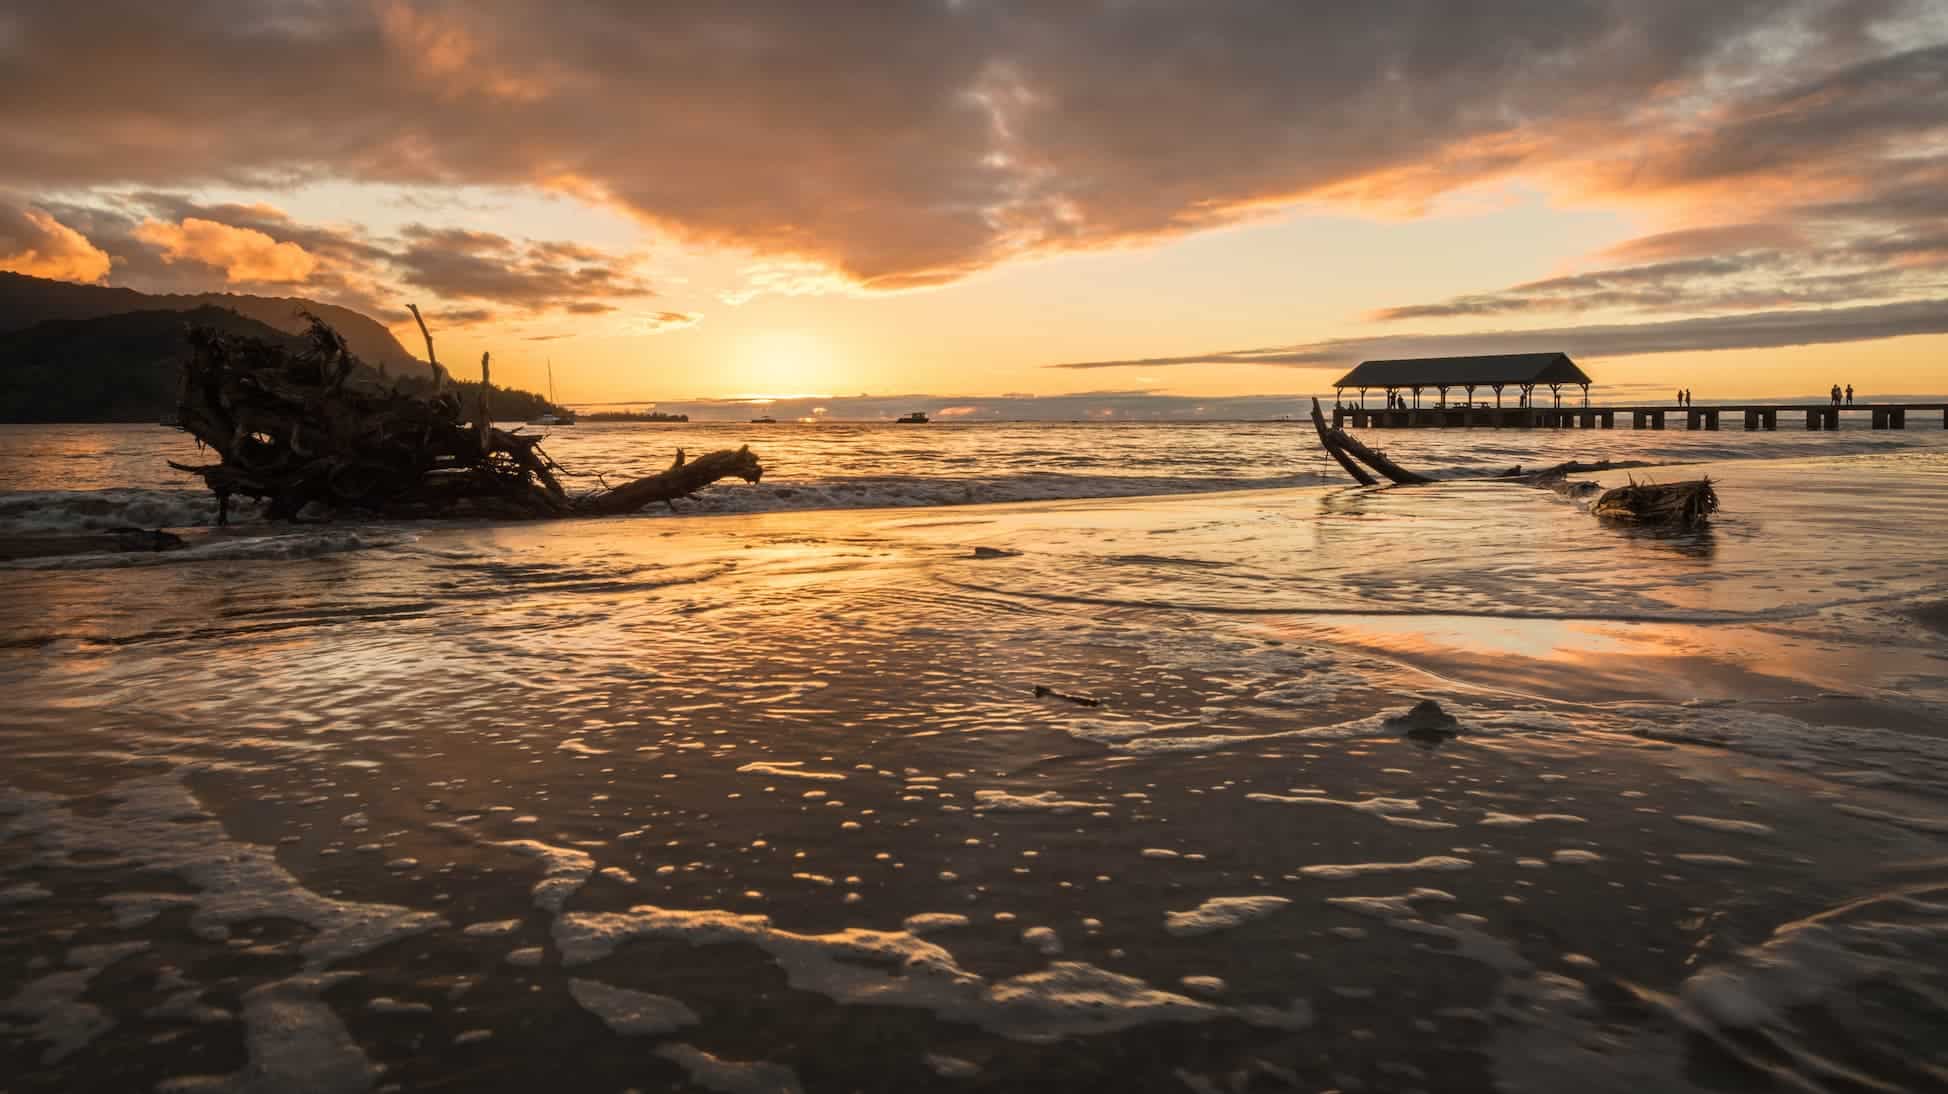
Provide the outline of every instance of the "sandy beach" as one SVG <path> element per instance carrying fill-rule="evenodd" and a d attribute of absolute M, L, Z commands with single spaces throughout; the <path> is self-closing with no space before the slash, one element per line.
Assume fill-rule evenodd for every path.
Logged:
<path fill-rule="evenodd" d="M 254 533 L 107 569 L 5 569 L 0 866 L 9 1089 L 354 1089 L 458 1082 L 467 1089 L 708 1089 L 1637 1090 L 1929 1088 L 1942 1074 L 1948 659 L 1939 628 L 1942 449 L 1890 453 L 1725 462 L 1650 473 L 1713 476 L 1726 507 L 1709 531 L 1654 535 L 1606 527 L 1551 492 L 1479 482 L 1382 491 L 1320 486 L 1168 497 L 463 527 L 340 528 L 280 534 L 366 538 L 313 558 L 269 558 Z M 1429 698 L 1453 718 L 1452 733 L 1409 733 L 1399 717 Z"/>

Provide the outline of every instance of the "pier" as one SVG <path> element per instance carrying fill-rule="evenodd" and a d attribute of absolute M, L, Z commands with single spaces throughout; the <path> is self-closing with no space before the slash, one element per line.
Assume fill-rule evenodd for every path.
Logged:
<path fill-rule="evenodd" d="M 1867 403 L 1797 402 L 1597 406 L 1588 402 L 1592 380 L 1565 354 L 1558 352 L 1364 361 L 1333 384 L 1338 394 L 1332 417 L 1332 427 L 1364 429 L 1427 428 L 1611 429 L 1625 416 L 1633 429 L 1719 430 L 1741 424 L 1745 431 L 1777 431 L 1783 415 L 1790 428 L 1802 422 L 1806 431 L 1839 430 L 1842 415 L 1863 416 L 1873 429 L 1906 429 L 1911 412 L 1919 423 L 1938 413 L 1944 429 L 1948 429 L 1948 403 Z M 1493 401 L 1475 399 L 1477 390 L 1493 392 Z M 1369 406 L 1369 392 L 1380 392 L 1373 400 L 1383 405 Z"/>
<path fill-rule="evenodd" d="M 1916 424 L 1937 420 L 1948 430 L 1948 403 L 1865 403 L 1837 406 L 1827 403 L 1748 403 L 1703 405 L 1543 406 L 1496 407 L 1482 402 L 1392 409 L 1341 404 L 1332 410 L 1333 427 L 1363 429 L 1436 428 L 1616 429 L 1621 418 L 1633 429 L 1716 430 L 1741 427 L 1746 431 L 1776 431 L 1783 419 L 1789 428 L 1819 431 L 1839 430 L 1842 415 L 1870 424 L 1871 429 L 1907 429 L 1911 415 Z"/>

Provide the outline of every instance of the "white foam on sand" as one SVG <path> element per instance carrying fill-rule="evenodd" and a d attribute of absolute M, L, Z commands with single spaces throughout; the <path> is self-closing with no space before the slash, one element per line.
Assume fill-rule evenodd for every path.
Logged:
<path fill-rule="evenodd" d="M 492 937 L 512 933 L 522 925 L 523 921 L 518 918 L 498 921 L 483 921 L 467 925 L 461 930 L 464 935 L 472 937 Z"/>
<path fill-rule="evenodd" d="M 1836 803 L 1835 809 L 1853 816 L 1875 820 L 1916 831 L 1937 834 L 1948 834 L 1948 819 L 1919 817 L 1893 813 L 1851 803 Z"/>
<path fill-rule="evenodd" d="M 844 781 L 847 777 L 844 773 L 804 769 L 802 761 L 759 761 L 745 764 L 736 769 L 737 773 L 756 774 L 777 777 L 819 781 Z"/>
<path fill-rule="evenodd" d="M 242 998 L 248 1061 L 244 1068 L 228 1075 L 170 1079 L 159 1086 L 161 1094 L 348 1094 L 369 1090 L 380 1072 L 359 1048 L 335 1013 L 317 997 L 324 989 L 358 974 L 342 972 L 298 976 L 264 984 L 245 992 Z"/>
<path fill-rule="evenodd" d="M 1586 823 L 1586 819 L 1575 815 L 1556 813 L 1546 813 L 1527 815 L 1498 812 L 1489 812 L 1476 822 L 1480 825 L 1494 827 L 1521 827 L 1546 822 L 1569 823 Z"/>
<path fill-rule="evenodd" d="M 1196 936 L 1227 929 L 1268 916 L 1292 902 L 1288 898 L 1267 895 L 1263 896 L 1225 897 L 1208 899 L 1194 909 L 1186 911 L 1165 911 L 1165 930 L 1170 934 L 1181 937 Z"/>
<path fill-rule="evenodd" d="M 746 1062 L 723 1059 L 689 1045 L 677 1043 L 658 1046 L 656 1054 L 674 1062 L 684 1070 L 692 1083 L 721 1094 L 803 1094 L 794 1070 L 784 1066 L 768 1062 Z"/>
<path fill-rule="evenodd" d="M 1728 833 L 1756 836 L 1770 836 L 1774 834 L 1774 829 L 1762 823 L 1732 819 L 1693 815 L 1681 815 L 1674 818 L 1681 823 Z"/>
<path fill-rule="evenodd" d="M 1445 891 L 1428 888 L 1416 888 L 1404 894 L 1389 896 L 1360 896 L 1327 898 L 1326 903 L 1359 914 L 1382 919 L 1417 917 L 1419 910 L 1413 906 L 1419 901 L 1453 903 L 1456 899 L 1454 895 Z"/>
<path fill-rule="evenodd" d="M 277 861 L 273 848 L 233 841 L 174 774 L 141 777 L 118 785 L 103 794 L 113 802 L 105 812 L 85 815 L 66 808 L 56 797 L 32 794 L 15 796 L 21 810 L 0 826 L 0 840 L 30 839 L 41 861 L 59 866 L 78 853 L 111 853 L 127 866 L 175 874 L 196 889 L 190 928 L 207 941 L 224 941 L 232 925 L 255 920 L 284 919 L 304 924 L 316 932 L 297 945 L 312 971 L 367 952 L 395 940 L 446 925 L 442 916 L 393 905 L 336 900 L 307 889 Z"/>
<path fill-rule="evenodd" d="M 38 978 L 24 985 L 13 996 L 0 1001 L 0 1015 L 30 1020 L 29 1035 L 47 1045 L 41 1057 L 43 1065 L 56 1064 L 114 1027 L 114 1020 L 101 1008 L 81 999 L 94 977 L 117 960 L 149 949 L 148 942 L 133 942 L 75 947 L 67 954 L 66 963 L 69 967 Z"/>
<path fill-rule="evenodd" d="M 1283 795 L 1255 792 L 1246 794 L 1246 800 L 1301 805 L 1319 805 L 1343 808 L 1378 816 L 1391 816 L 1408 813 L 1417 813 L 1420 809 L 1419 799 L 1410 799 L 1379 797 L 1359 800 L 1343 800 L 1313 795 Z"/>
<path fill-rule="evenodd" d="M 1320 864 L 1302 867 L 1298 872 L 1303 877 L 1326 880 L 1337 880 L 1354 878 L 1372 874 L 1406 872 L 1421 870 L 1438 871 L 1455 871 L 1472 868 L 1473 862 L 1450 856 L 1427 856 L 1411 862 L 1395 863 Z"/>
<path fill-rule="evenodd" d="M 1735 1029 L 1792 1025 L 1791 1011 L 1873 981 L 1904 986 L 1917 999 L 1936 1000 L 1935 1021 L 1942 1019 L 1939 988 L 1926 982 L 1939 968 L 1912 951 L 1925 947 L 1937 953 L 1948 937 L 1948 904 L 1927 902 L 1902 893 L 1857 901 L 1828 913 L 1780 926 L 1768 940 L 1694 973 L 1679 988 L 1677 1014 L 1694 1028 L 1717 1027 Z"/>
<path fill-rule="evenodd" d="M 170 893 L 120 893 L 103 896 L 100 901 L 112 908 L 117 928 L 127 929 L 148 924 L 158 917 L 168 907 L 193 906 L 197 903 L 196 898 L 186 894 Z"/>
<path fill-rule="evenodd" d="M 1050 791 L 1029 795 L 1016 795 L 1003 790 L 986 789 L 974 791 L 975 812 L 1049 812 L 1064 814 L 1078 810 L 1097 810 L 1111 808 L 1111 803 L 1061 799 L 1056 791 Z"/>
<path fill-rule="evenodd" d="M 625 1036 L 667 1034 L 701 1021 L 695 1012 L 681 1001 L 669 997 L 617 987 L 590 979 L 570 978 L 569 992 L 581 1007 L 602 1020 L 612 1031 Z"/>
<path fill-rule="evenodd" d="M 1063 948 L 1059 935 L 1053 928 L 1044 926 L 1026 928 L 1021 934 L 1022 941 L 1047 956 L 1059 954 Z"/>
<path fill-rule="evenodd" d="M 944 1078 L 968 1078 L 980 1074 L 981 1068 L 978 1064 L 961 1058 L 935 1053 L 928 1053 L 923 1058 L 925 1065 L 938 1076 Z"/>
<path fill-rule="evenodd" d="M 579 849 L 558 847 L 534 840 L 501 841 L 495 845 L 536 858 L 543 864 L 543 878 L 533 886 L 531 893 L 536 907 L 554 914 L 560 913 L 567 900 L 584 886 L 594 871 L 595 865 L 593 857 Z"/>
<path fill-rule="evenodd" d="M 1735 867 L 1744 867 L 1750 865 L 1747 860 L 1733 856 L 1719 854 L 1699 853 L 1679 853 L 1672 857 L 1687 864 Z"/>
<path fill-rule="evenodd" d="M 1069 1036 L 1108 1033 L 1160 1021 L 1204 1021 L 1232 1015 L 1251 1023 L 1286 1028 L 1310 1017 L 1296 1004 L 1290 1009 L 1217 1006 L 1158 989 L 1143 981 L 1076 961 L 1055 962 L 1042 970 L 995 981 L 962 968 L 950 952 L 909 932 L 851 928 L 817 936 L 775 928 L 767 917 L 712 910 L 680 910 L 641 905 L 625 913 L 569 913 L 557 919 L 553 932 L 565 965 L 572 967 L 602 960 L 631 938 L 654 937 L 684 940 L 695 946 L 740 942 L 759 948 L 779 964 L 792 988 L 819 994 L 842 1004 L 907 1007 L 925 1010 L 946 1021 L 977 1025 L 1001 1036 L 1032 1042 L 1051 1042 Z"/>
<path fill-rule="evenodd" d="M 922 913 L 907 917 L 903 922 L 903 927 L 907 932 L 916 936 L 969 925 L 971 919 L 964 915 L 952 913 Z"/>

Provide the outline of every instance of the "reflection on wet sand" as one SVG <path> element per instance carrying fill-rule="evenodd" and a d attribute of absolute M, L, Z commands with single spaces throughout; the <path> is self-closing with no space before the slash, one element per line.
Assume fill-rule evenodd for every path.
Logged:
<path fill-rule="evenodd" d="M 1478 488 L 1245 495 L 991 508 L 956 517 L 843 513 L 417 531 L 390 546 L 311 560 L 6 574 L 0 733 L 0 1058 L 17 1089 L 265 1089 L 309 1075 L 321 1088 L 706 1088 L 900 1091 L 941 1088 L 1691 1090 L 1811 1088 L 1850 1068 L 1888 1089 L 1928 1090 L 1944 1015 L 1941 833 L 1948 824 L 1940 641 L 1890 605 L 1941 599 L 1934 529 L 1864 517 L 1874 562 L 1770 492 L 1757 466 L 1722 473 L 1736 510 L 1706 556 L 1610 532 L 1552 496 L 1483 510 Z M 1895 474 L 1874 501 L 1919 487 Z"/>

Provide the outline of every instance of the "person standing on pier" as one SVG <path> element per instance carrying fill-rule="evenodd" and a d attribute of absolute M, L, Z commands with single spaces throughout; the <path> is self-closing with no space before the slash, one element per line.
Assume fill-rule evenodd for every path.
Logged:
<path fill-rule="evenodd" d="M 1853 405 L 1854 399 L 1854 387 L 1850 384 L 1845 387 L 1845 405 L 1849 406 Z"/>
<path fill-rule="evenodd" d="M 1833 406 L 1840 406 L 1842 401 L 1842 392 L 1839 384 L 1834 384 L 1830 392 L 1831 402 Z"/>

